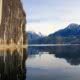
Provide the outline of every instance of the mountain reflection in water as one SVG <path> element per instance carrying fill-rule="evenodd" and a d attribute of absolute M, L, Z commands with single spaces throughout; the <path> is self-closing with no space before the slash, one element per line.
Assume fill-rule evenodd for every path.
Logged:
<path fill-rule="evenodd" d="M 74 46 L 68 45 L 66 46 L 29 46 L 28 51 L 28 57 L 26 62 L 27 66 L 27 80 L 80 80 L 80 46 L 78 45 L 79 46 L 73 45 Z"/>
<path fill-rule="evenodd" d="M 79 65 L 80 63 L 80 46 L 79 45 L 77 46 L 73 45 L 75 46 L 44 46 L 46 47 L 42 46 L 29 47 L 28 52 L 29 55 L 34 55 L 38 54 L 42 52 L 45 52 L 46 54 L 46 52 L 50 54 L 55 54 L 53 55 L 57 58 L 62 58 L 66 60 L 66 61 L 72 65 Z"/>
<path fill-rule="evenodd" d="M 25 80 L 26 76 L 26 70 L 25 63 L 27 56 L 27 52 L 26 51 L 28 50 L 24 49 L 22 49 L 16 50 L 18 49 L 14 50 L 9 50 L 11 49 L 7 50 L 1 50 L 0 53 L 0 80 Z"/>

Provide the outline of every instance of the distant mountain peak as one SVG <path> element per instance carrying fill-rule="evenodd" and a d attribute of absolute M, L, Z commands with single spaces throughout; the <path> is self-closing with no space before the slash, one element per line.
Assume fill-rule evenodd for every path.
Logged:
<path fill-rule="evenodd" d="M 78 28 L 80 27 L 80 25 L 78 24 L 72 23 L 68 25 L 67 29 Z"/>
<path fill-rule="evenodd" d="M 27 31 L 28 36 L 28 40 L 33 40 L 38 39 L 43 37 L 44 36 L 40 33 L 37 33 L 33 31 Z"/>
<path fill-rule="evenodd" d="M 80 25 L 72 23 L 72 24 L 69 25 L 65 28 L 60 30 L 45 37 L 41 37 L 40 39 L 40 37 L 37 39 L 30 42 L 30 44 L 80 44 Z"/>

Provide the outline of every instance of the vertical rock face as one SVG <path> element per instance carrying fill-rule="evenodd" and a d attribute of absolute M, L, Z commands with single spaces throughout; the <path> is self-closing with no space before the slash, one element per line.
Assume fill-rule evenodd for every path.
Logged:
<path fill-rule="evenodd" d="M 2 0 L 0 0 L 0 24 L 1 24 L 2 12 Z"/>
<path fill-rule="evenodd" d="M 25 31 L 26 17 L 25 13 L 22 6 L 21 0 L 0 0 L 0 43 L 5 43 L 10 44 L 12 42 L 17 43 L 15 44 L 20 43 L 25 43 L 26 41 L 25 36 L 26 38 L 25 34 L 26 35 Z"/>

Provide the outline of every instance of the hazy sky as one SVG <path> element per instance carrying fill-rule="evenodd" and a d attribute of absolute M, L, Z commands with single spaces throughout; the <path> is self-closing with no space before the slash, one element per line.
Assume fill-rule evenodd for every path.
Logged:
<path fill-rule="evenodd" d="M 73 23 L 78 23 L 79 25 L 80 21 L 80 0 L 22 0 L 24 8 L 25 12 L 26 10 L 27 18 L 27 30 L 31 30 L 30 31 L 32 30 L 38 32 L 40 32 L 46 35 L 47 35 L 56 31 L 60 29 L 65 28 L 68 24 Z"/>

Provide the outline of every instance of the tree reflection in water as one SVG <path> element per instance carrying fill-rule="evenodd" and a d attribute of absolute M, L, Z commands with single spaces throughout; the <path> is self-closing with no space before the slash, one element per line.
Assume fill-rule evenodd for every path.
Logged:
<path fill-rule="evenodd" d="M 25 63 L 27 56 L 27 50 L 26 49 L 22 49 L 16 50 L 18 49 L 14 50 L 1 50 L 0 53 L 0 80 L 25 80 L 26 76 L 26 70 Z"/>

